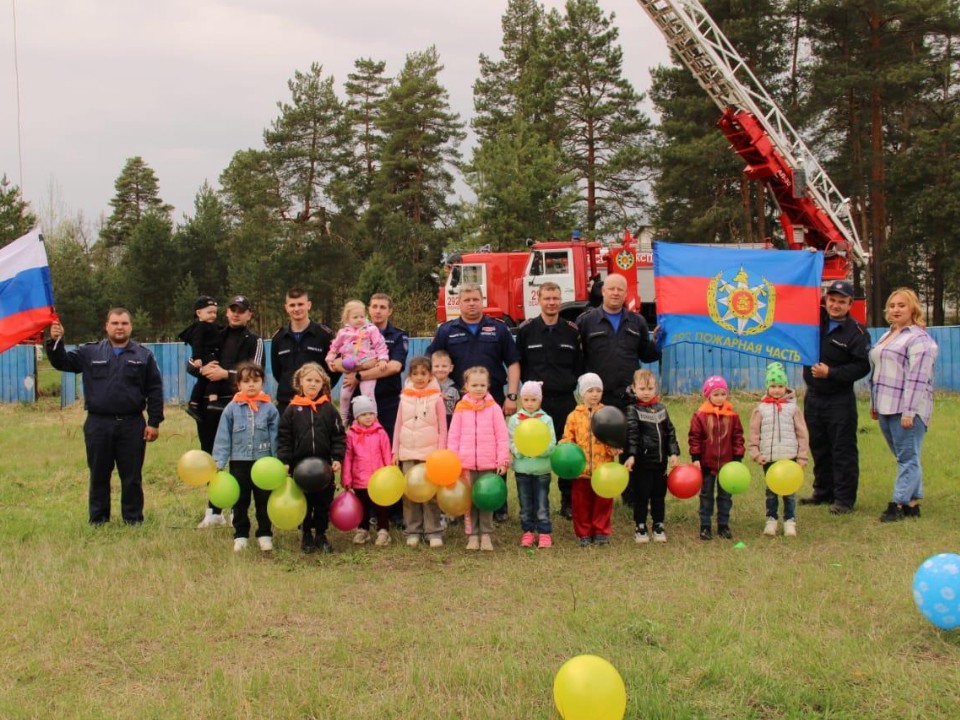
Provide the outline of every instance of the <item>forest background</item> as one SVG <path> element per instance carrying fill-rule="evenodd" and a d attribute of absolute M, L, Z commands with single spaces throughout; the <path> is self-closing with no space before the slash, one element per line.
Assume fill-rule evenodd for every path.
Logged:
<path fill-rule="evenodd" d="M 255 324 L 266 337 L 283 322 L 281 298 L 289 286 L 309 289 L 317 315 L 336 325 L 343 300 L 385 290 L 396 299 L 395 323 L 413 334 L 430 334 L 443 255 L 453 249 L 521 249 L 529 239 L 566 238 L 574 227 L 592 239 L 613 240 L 626 228 L 653 227 L 658 238 L 681 242 L 732 243 L 779 239 L 775 210 L 760 185 L 743 177 L 743 165 L 715 126 L 720 111 L 678 63 L 653 69 L 651 87 L 643 93 L 625 79 L 617 20 L 594 0 L 569 0 L 561 11 L 531 0 L 507 0 L 499 55 L 479 57 L 472 118 L 461 118 L 450 109 L 448 90 L 438 81 L 443 64 L 435 48 L 412 49 L 402 67 L 392 69 L 376 58 L 360 57 L 341 87 L 323 69 L 323 57 L 291 77 L 259 147 L 237 150 L 217 184 L 198 188 L 192 213 L 177 221 L 160 193 L 160 181 L 144 157 L 129 157 L 116 180 L 110 215 L 93 222 L 28 205 L 5 173 L 0 180 L 0 247 L 42 221 L 60 314 L 73 342 L 97 338 L 107 306 L 129 306 L 140 340 L 170 340 L 190 320 L 195 296 L 246 293 L 254 302 Z M 858 282 L 869 290 L 868 311 L 875 320 L 890 289 L 904 283 L 920 290 L 935 326 L 953 320 L 960 297 L 955 228 L 960 224 L 960 116 L 956 105 L 960 7 L 955 0 L 703 0 L 704 5 L 846 194 L 872 263 Z M 455 183 L 466 183 L 474 197 L 455 200 Z M 464 149 L 468 122 L 477 142 Z"/>

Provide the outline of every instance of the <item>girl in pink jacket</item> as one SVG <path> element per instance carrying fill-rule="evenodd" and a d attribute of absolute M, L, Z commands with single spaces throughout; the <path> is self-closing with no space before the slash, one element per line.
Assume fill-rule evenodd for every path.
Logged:
<path fill-rule="evenodd" d="M 352 541 L 356 544 L 368 543 L 371 518 L 375 515 L 377 523 L 377 537 L 375 543 L 378 547 L 390 544 L 389 525 L 390 509 L 376 504 L 372 501 L 367 490 L 370 477 L 375 471 L 390 464 L 392 460 L 389 439 L 384 428 L 377 420 L 376 407 L 372 400 L 361 394 L 352 399 L 352 409 L 355 422 L 347 431 L 346 450 L 342 468 L 341 481 L 344 488 L 352 490 L 363 505 L 364 515 Z"/>
<path fill-rule="evenodd" d="M 430 358 L 416 355 L 410 362 L 408 378 L 401 396 L 393 436 L 393 463 L 399 462 L 405 475 L 417 464 L 425 461 L 430 453 L 446 446 L 447 432 L 445 403 L 439 385 L 432 375 Z M 417 547 L 422 537 L 428 541 L 431 548 L 443 547 L 443 529 L 440 510 L 435 497 L 424 503 L 413 502 L 405 496 L 402 500 L 406 543 L 410 547 Z"/>
<path fill-rule="evenodd" d="M 465 396 L 456 404 L 447 441 L 448 448 L 456 453 L 460 459 L 463 470 L 462 479 L 469 487 L 481 473 L 490 472 L 505 475 L 511 461 L 508 430 L 502 411 L 488 391 L 490 382 L 488 370 L 476 365 L 463 373 Z M 465 520 L 465 530 L 468 537 L 467 550 L 492 551 L 493 511 L 481 511 L 472 506 Z"/>

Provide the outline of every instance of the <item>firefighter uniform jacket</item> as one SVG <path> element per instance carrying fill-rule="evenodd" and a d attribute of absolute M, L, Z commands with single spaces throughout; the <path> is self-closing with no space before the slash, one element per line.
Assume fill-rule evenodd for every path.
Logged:
<path fill-rule="evenodd" d="M 544 396 L 562 396 L 570 399 L 571 408 L 573 404 L 572 396 L 577 384 L 577 379 L 582 373 L 582 356 L 579 330 L 575 324 L 561 319 L 554 325 L 547 325 L 541 315 L 526 321 L 520 326 L 517 336 L 517 344 L 520 354 L 522 381 L 542 381 Z M 554 418 L 555 423 L 564 423 L 567 418 Z"/>
<path fill-rule="evenodd" d="M 853 392 L 854 383 L 868 374 L 870 370 L 868 355 L 870 347 L 870 338 L 861 324 L 848 315 L 835 329 L 829 331 L 829 317 L 825 309 L 821 309 L 820 344 L 820 352 L 819 359 L 830 368 L 828 378 L 814 378 L 810 366 L 803 366 L 803 377 L 809 392 L 818 395 L 833 395 Z"/>
<path fill-rule="evenodd" d="M 325 359 L 334 335 L 327 326 L 317 322 L 310 322 L 298 341 L 288 325 L 278 330 L 272 338 L 271 355 L 271 367 L 272 373 L 278 384 L 277 393 L 277 401 L 282 406 L 287 405 L 295 393 L 292 386 L 293 374 L 303 365 L 308 362 L 317 362 L 330 377 L 331 387 L 335 386 L 340 377 L 340 373 L 331 373 Z"/>
<path fill-rule="evenodd" d="M 490 387 L 489 391 L 499 405 L 504 403 L 504 387 L 507 382 L 506 368 L 520 361 L 520 355 L 510 331 L 503 322 L 484 315 L 479 319 L 476 335 L 472 332 L 466 323 L 460 318 L 442 324 L 437 330 L 433 340 L 427 349 L 425 354 L 429 356 L 436 350 L 446 350 L 451 357 L 454 367 L 451 376 L 459 387 L 463 388 L 463 371 L 475 366 L 481 366 L 487 369 L 490 375 Z"/>

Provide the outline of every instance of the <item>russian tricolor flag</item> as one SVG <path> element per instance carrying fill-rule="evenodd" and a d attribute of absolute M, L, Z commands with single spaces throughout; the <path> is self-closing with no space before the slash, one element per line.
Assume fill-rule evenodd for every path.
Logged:
<path fill-rule="evenodd" d="M 4 247 L 0 249 L 0 352 L 5 351 L 24 340 L 40 332 L 58 319 L 55 313 L 51 279 L 45 248 L 39 229 L 35 229 Z"/>

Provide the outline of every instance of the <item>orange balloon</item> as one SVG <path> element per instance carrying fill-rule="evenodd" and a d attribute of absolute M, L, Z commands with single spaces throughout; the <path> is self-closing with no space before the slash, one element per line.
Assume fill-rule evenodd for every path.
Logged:
<path fill-rule="evenodd" d="M 461 473 L 461 463 L 456 453 L 447 449 L 439 449 L 430 453 L 426 460 L 426 476 L 429 481 L 440 486 L 450 486 L 457 482 Z"/>
<path fill-rule="evenodd" d="M 448 486 L 443 486 L 438 489 L 436 497 L 438 505 L 443 512 L 451 517 L 455 517 L 466 514 L 470 510 L 472 501 L 471 487 L 466 483 L 459 480 Z"/>

